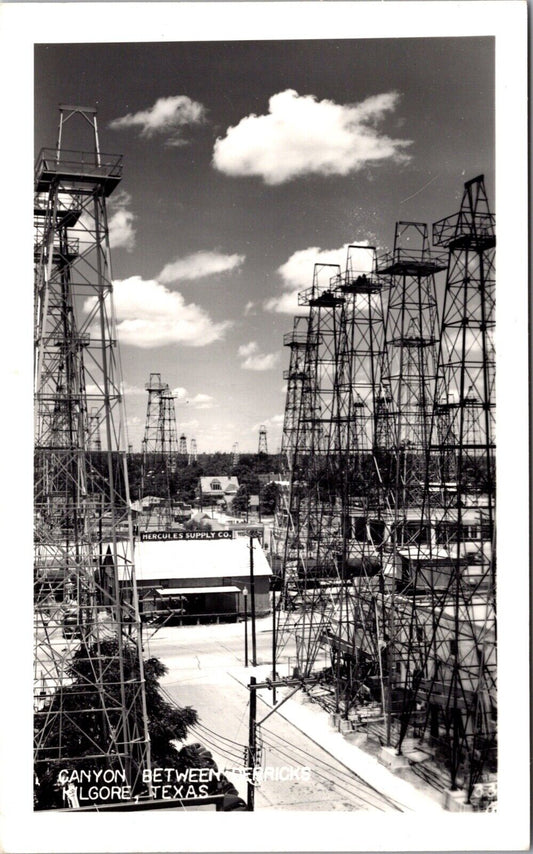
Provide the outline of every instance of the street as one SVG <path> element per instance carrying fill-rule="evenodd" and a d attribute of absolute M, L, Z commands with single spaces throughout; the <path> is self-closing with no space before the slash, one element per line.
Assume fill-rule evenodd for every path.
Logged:
<path fill-rule="evenodd" d="M 199 723 L 189 734 L 188 743 L 199 742 L 211 751 L 219 767 L 235 785 L 241 796 L 246 800 L 246 779 L 243 774 L 245 748 L 248 742 L 249 710 L 249 692 L 245 685 L 254 671 L 251 666 L 244 670 L 244 627 L 242 623 L 186 627 L 164 626 L 153 633 L 154 627 L 147 628 L 145 640 L 145 656 L 158 656 L 170 670 L 160 683 L 171 699 L 181 706 L 191 706 L 198 711 Z M 274 712 L 259 729 L 260 763 L 263 769 L 264 780 L 255 789 L 255 810 L 357 811 L 364 810 L 389 812 L 395 809 L 388 801 L 280 715 Z M 271 664 L 271 626 L 269 618 L 257 621 L 257 665 Z M 278 675 L 288 676 L 295 650 L 287 646 L 277 666 Z M 270 707 L 258 697 L 257 716 L 258 724 L 269 713 Z M 249 637 L 249 654 L 251 658 L 251 641 Z M 323 725 L 327 727 L 326 714 Z"/>

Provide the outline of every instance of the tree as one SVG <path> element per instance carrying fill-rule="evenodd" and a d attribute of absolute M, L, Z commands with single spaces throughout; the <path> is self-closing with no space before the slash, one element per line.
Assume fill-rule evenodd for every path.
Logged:
<path fill-rule="evenodd" d="M 232 501 L 232 512 L 235 514 L 239 514 L 248 513 L 250 492 L 246 485 L 241 485 Z"/>
<path fill-rule="evenodd" d="M 266 483 L 261 491 L 260 496 L 260 513 L 263 515 L 272 515 L 275 513 L 278 496 L 278 485 L 274 482 Z"/>
<path fill-rule="evenodd" d="M 71 685 L 63 685 L 46 703 L 38 719 L 46 718 L 49 722 L 46 734 L 46 748 L 37 750 L 35 760 L 36 781 L 35 792 L 35 808 L 39 810 L 64 807 L 62 792 L 58 780 L 58 772 L 66 767 L 70 771 L 99 770 L 105 760 L 94 758 L 96 744 L 105 745 L 107 737 L 97 686 L 92 672 L 96 649 L 83 643 L 74 655 L 68 675 L 72 680 Z M 191 707 L 179 708 L 164 697 L 159 681 L 168 669 L 159 659 L 152 657 L 144 662 L 146 701 L 151 750 L 152 768 L 176 769 L 216 767 L 212 755 L 199 744 L 188 745 L 180 750 L 174 745 L 173 741 L 183 741 L 198 720 L 197 712 Z M 99 657 L 109 661 L 106 671 L 106 693 L 108 708 L 121 706 L 121 693 L 116 640 L 106 640 L 99 643 Z M 132 690 L 138 668 L 138 661 L 135 646 L 124 640 L 124 688 L 128 707 L 128 692 Z M 216 775 L 209 782 L 209 794 L 239 795 L 223 775 Z M 140 721 L 130 720 L 131 731 L 139 730 Z M 142 781 L 131 794 L 143 794 Z M 135 703 L 131 703 L 132 716 L 139 716 Z M 62 757 L 69 757 L 58 762 L 60 745 Z"/>

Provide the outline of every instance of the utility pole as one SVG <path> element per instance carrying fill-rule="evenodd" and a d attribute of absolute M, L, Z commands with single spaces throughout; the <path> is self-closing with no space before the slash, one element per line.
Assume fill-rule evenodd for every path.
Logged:
<path fill-rule="evenodd" d="M 276 689 L 275 685 L 276 675 L 276 618 L 275 595 L 275 584 L 272 587 L 272 668 L 273 690 L 273 703 L 275 706 L 277 702 L 276 695 Z"/>
<path fill-rule="evenodd" d="M 247 791 L 247 810 L 253 812 L 254 810 L 255 788 L 254 772 L 256 757 L 256 713 L 257 707 L 256 678 L 252 676 L 250 679 L 250 705 L 249 728 L 249 739 L 247 763 L 248 776 Z"/>
<path fill-rule="evenodd" d="M 250 579 L 251 601 L 251 619 L 252 627 L 251 625 L 252 643 L 252 665 L 253 667 L 257 666 L 256 653 L 256 623 L 255 600 L 255 589 L 254 566 L 253 550 L 254 548 L 252 534 L 249 538 L 250 562 Z"/>
<path fill-rule="evenodd" d="M 245 627 L 244 648 L 245 667 L 248 667 L 248 610 L 247 605 L 248 593 L 248 589 L 244 586 L 242 593 L 243 593 L 244 611 L 244 623 Z"/>
<path fill-rule="evenodd" d="M 248 687 L 250 693 L 249 736 L 248 747 L 246 751 L 246 761 L 248 783 L 247 790 L 247 811 L 254 811 L 255 784 L 254 775 L 254 770 L 256 766 L 257 752 L 257 728 L 279 709 L 272 708 L 261 721 L 257 724 L 257 690 L 268 688 L 274 691 L 276 687 L 290 687 L 294 689 L 281 700 L 279 707 L 287 701 L 306 684 L 313 684 L 317 683 L 317 677 L 273 680 L 268 679 L 264 682 L 257 683 L 256 678 L 252 676 Z"/>

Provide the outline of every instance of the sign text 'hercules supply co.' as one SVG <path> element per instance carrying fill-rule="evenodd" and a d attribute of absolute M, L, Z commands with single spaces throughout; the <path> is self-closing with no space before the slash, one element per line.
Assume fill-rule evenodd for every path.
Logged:
<path fill-rule="evenodd" d="M 197 541 L 202 540 L 209 540 L 232 539 L 232 531 L 150 531 L 148 532 L 141 532 L 140 536 L 141 542 L 150 541 L 174 541 L 193 540 Z"/>

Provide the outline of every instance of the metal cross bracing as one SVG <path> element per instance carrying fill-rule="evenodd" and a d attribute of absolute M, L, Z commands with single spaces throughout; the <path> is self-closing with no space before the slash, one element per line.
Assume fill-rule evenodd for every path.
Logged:
<path fill-rule="evenodd" d="M 402 662 L 405 657 L 404 624 L 410 613 L 401 606 L 400 598 L 403 589 L 411 580 L 405 576 L 404 565 L 413 550 L 418 552 L 425 540 L 425 526 L 422 519 L 422 508 L 427 480 L 433 478 L 430 469 L 435 467 L 435 458 L 428 453 L 439 335 L 435 276 L 446 268 L 446 260 L 431 252 L 427 226 L 424 222 L 396 222 L 393 252 L 378 258 L 377 271 L 387 284 L 388 296 L 384 328 L 384 343 L 380 373 L 381 388 L 376 427 L 376 458 L 383 485 L 383 501 L 380 509 L 383 528 L 382 556 L 384 593 L 381 603 L 381 622 L 385 636 L 382 657 L 385 685 L 386 741 L 391 745 L 394 713 L 397 705 L 398 683 L 402 681 Z"/>
<path fill-rule="evenodd" d="M 239 447 L 237 442 L 235 442 L 232 447 L 232 466 L 236 466 L 239 462 L 240 456 L 239 451 Z"/>
<path fill-rule="evenodd" d="M 348 368 L 346 360 L 345 297 L 334 290 L 341 274 L 339 264 L 315 264 L 312 286 L 299 294 L 299 304 L 309 308 L 305 350 L 303 358 L 298 418 L 293 450 L 288 499 L 287 525 L 282 569 L 283 605 L 297 609 L 297 626 L 292 628 L 297 641 L 298 667 L 305 673 L 311 669 L 321 645 L 338 597 L 339 580 L 338 567 L 338 545 L 345 522 L 341 510 L 343 479 L 341 475 L 347 430 L 351 429 L 351 419 L 345 385 Z"/>
<path fill-rule="evenodd" d="M 410 691 L 405 694 L 401 712 L 400 749 L 415 707 L 419 707 L 419 727 L 449 772 L 451 790 L 462 788 L 470 801 L 476 783 L 490 781 L 496 773 L 496 618 L 495 593 L 495 461 L 494 415 L 495 397 L 494 313 L 495 303 L 495 219 L 489 207 L 482 175 L 466 183 L 459 213 L 438 222 L 433 227 L 434 243 L 448 248 L 448 264 L 437 371 L 435 401 L 429 449 L 440 461 L 440 479 L 428 481 L 423 518 L 431 537 L 431 547 L 426 549 L 425 560 L 416 559 L 409 564 L 413 591 L 427 598 L 427 613 L 419 606 L 411 605 L 410 638 L 405 679 Z M 424 639 L 425 650 L 416 650 L 411 641 L 415 633 Z"/>
<path fill-rule="evenodd" d="M 286 399 L 280 453 L 280 472 L 281 478 L 278 487 L 273 534 L 273 553 L 275 561 L 274 571 L 279 575 L 283 560 L 288 520 L 289 507 L 288 505 L 289 489 L 298 424 L 301 397 L 304 377 L 304 363 L 308 337 L 308 316 L 294 316 L 292 331 L 284 335 L 283 344 L 290 349 L 289 368 L 283 372 L 283 377 L 287 384 Z"/>
<path fill-rule="evenodd" d="M 34 674 L 35 772 L 38 780 L 69 767 L 121 768 L 134 790 L 141 791 L 143 770 L 151 765 L 137 596 L 132 553 L 132 529 L 123 427 L 123 400 L 112 303 L 112 282 L 106 200 L 121 180 L 122 158 L 100 153 L 95 109 L 61 105 L 58 145 L 40 152 L 35 173 L 35 465 Z M 66 123 L 74 118 L 90 128 L 92 148 L 88 151 L 64 151 L 63 140 Z"/>
<path fill-rule="evenodd" d="M 152 513 L 146 513 L 144 521 L 146 526 L 166 527 L 170 529 L 173 525 L 173 515 L 171 489 L 171 478 L 176 471 L 178 454 L 180 450 L 178 443 L 174 398 L 168 384 L 161 381 L 161 373 L 151 373 L 145 387 L 148 392 L 148 397 L 144 436 L 142 442 L 142 470 L 141 491 L 143 500 L 151 497 L 155 499 L 153 509 L 156 517 L 152 520 Z"/>
<path fill-rule="evenodd" d="M 292 469 L 292 463 L 294 452 L 303 382 L 304 378 L 304 369 L 305 353 L 308 341 L 308 317 L 303 315 L 293 317 L 293 331 L 284 334 L 283 343 L 290 351 L 289 368 L 283 372 L 283 377 L 287 384 L 286 400 L 281 445 L 281 459 L 282 473 L 286 476 Z"/>
<path fill-rule="evenodd" d="M 355 280 L 349 258 L 344 279 L 338 272 L 322 295 L 315 284 L 299 300 L 310 307 L 287 505 L 284 563 L 285 604 L 297 607 L 291 629 L 297 640 L 300 672 L 310 672 L 320 646 L 330 646 L 336 710 L 348 716 L 354 713 L 401 752 L 417 741 L 452 790 L 462 786 L 473 799 L 480 784 L 492 786 L 496 759 L 496 699 L 494 471 L 494 218 L 488 206 L 482 177 L 467 182 L 460 213 L 434 225 L 434 243 L 449 249 L 446 261 L 431 252 L 425 223 L 398 223 L 393 253 L 377 262 L 375 291 L 388 290 L 387 320 L 378 319 L 374 364 L 378 364 L 370 383 L 373 419 L 369 419 L 357 377 L 357 347 L 364 354 L 365 331 L 354 323 L 348 283 Z M 448 270 L 442 324 L 438 326 L 435 274 Z M 361 470 L 361 452 L 373 421 L 375 439 L 369 455 L 374 465 Z M 364 472 L 365 498 L 357 497 L 358 472 Z M 329 336 L 323 336 L 326 305 L 329 309 Z M 356 423 L 366 412 L 366 430 Z M 321 484 L 314 501 L 313 485 Z"/>
<path fill-rule="evenodd" d="M 415 222 L 398 222 L 396 226 L 393 252 L 382 256 L 378 261 L 378 274 L 388 279 L 388 295 L 385 323 L 383 356 L 380 374 L 382 395 L 377 427 L 376 445 L 384 451 L 381 466 L 392 504 L 403 508 L 420 502 L 424 491 L 426 452 L 432 409 L 432 398 L 436 366 L 438 335 L 438 320 L 435 275 L 446 268 L 446 260 L 431 253 L 427 224 Z M 402 542 L 408 543 L 411 538 L 402 536 Z"/>
<path fill-rule="evenodd" d="M 344 317 L 345 331 L 338 355 L 339 364 L 345 367 L 339 379 L 339 393 L 344 402 L 348 425 L 343 437 L 341 476 L 341 514 L 344 520 L 336 551 L 341 585 L 338 599 L 328 635 L 335 689 L 335 709 L 346 715 L 354 707 L 372 702 L 374 714 L 382 714 L 382 675 L 381 646 L 383 639 L 377 617 L 377 600 L 382 598 L 384 590 L 382 570 L 383 512 L 383 489 L 375 453 L 376 416 L 378 411 L 379 372 L 383 353 L 383 284 L 376 271 L 377 261 L 375 247 L 354 244 L 348 247 L 345 271 L 337 283 L 337 292 L 343 294 L 345 301 Z"/>

